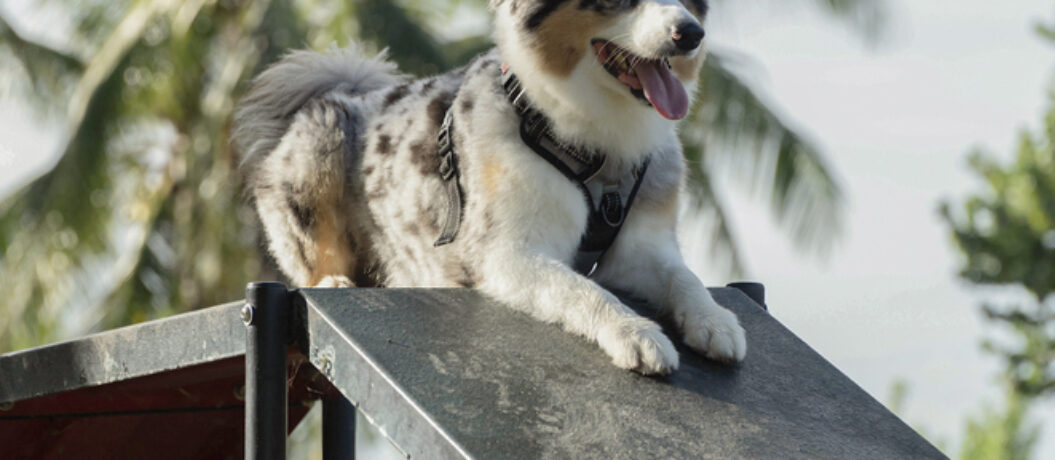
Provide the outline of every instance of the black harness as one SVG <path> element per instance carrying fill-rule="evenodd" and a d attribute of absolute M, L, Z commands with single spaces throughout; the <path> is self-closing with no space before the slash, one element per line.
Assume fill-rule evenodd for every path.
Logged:
<path fill-rule="evenodd" d="M 519 80 L 509 71 L 503 77 L 502 84 L 511 103 L 520 117 L 520 135 L 524 143 L 579 187 L 590 211 L 586 232 L 580 242 L 573 266 L 576 271 L 587 276 L 593 272 L 602 257 L 614 242 L 623 224 L 645 175 L 649 161 L 623 175 L 618 181 L 605 180 L 598 175 L 604 166 L 607 157 L 558 142 L 553 135 L 548 119 L 529 104 Z M 438 136 L 440 161 L 439 172 L 446 185 L 448 200 L 447 219 L 435 246 L 442 246 L 454 240 L 460 227 L 463 197 L 458 181 L 459 174 L 453 139 L 453 110 L 448 109 Z"/>

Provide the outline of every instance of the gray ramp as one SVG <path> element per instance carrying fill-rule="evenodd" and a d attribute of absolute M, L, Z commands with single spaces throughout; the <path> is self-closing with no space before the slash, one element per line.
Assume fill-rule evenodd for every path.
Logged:
<path fill-rule="evenodd" d="M 600 349 L 559 329 L 494 304 L 468 290 L 402 290 L 396 289 L 300 290 L 306 336 L 299 339 L 312 364 L 411 457 L 542 458 L 945 458 L 941 453 L 738 290 L 725 288 L 711 290 L 718 302 L 736 312 L 748 333 L 749 353 L 744 363 L 734 367 L 712 363 L 681 347 L 681 368 L 667 378 L 650 378 L 614 368 Z"/>

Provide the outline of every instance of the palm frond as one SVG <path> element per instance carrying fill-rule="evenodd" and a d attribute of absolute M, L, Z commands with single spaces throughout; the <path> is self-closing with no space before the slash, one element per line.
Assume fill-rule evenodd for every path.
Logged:
<path fill-rule="evenodd" d="M 877 33 L 887 19 L 888 6 L 884 0 L 815 0 L 822 10 L 839 17 L 850 20 L 852 24 L 859 26 L 864 33 Z"/>
<path fill-rule="evenodd" d="M 423 75 L 442 71 L 491 46 L 484 35 L 444 44 L 427 15 L 435 5 L 410 0 L 346 2 L 337 0 L 227 2 L 159 0 L 49 0 L 69 10 L 71 23 L 69 52 L 31 41 L 0 18 L 0 59 L 9 53 L 25 75 L 64 76 L 68 85 L 49 84 L 55 91 L 40 95 L 45 86 L 24 95 L 28 101 L 67 101 L 67 142 L 61 158 L 51 171 L 0 204 L 1 283 L 14 288 L 0 303 L 0 351 L 87 332 L 84 328 L 61 332 L 64 323 L 110 327 L 236 298 L 247 280 L 261 274 L 260 232 L 252 212 L 240 198 L 232 151 L 227 144 L 227 123 L 232 105 L 250 77 L 290 48 L 323 47 L 353 39 L 378 48 L 385 47 L 405 71 Z M 837 227 L 842 195 L 816 148 L 744 82 L 728 53 L 718 52 L 703 70 L 703 97 L 682 131 L 690 167 L 690 202 L 709 230 L 712 253 L 734 274 L 745 271 L 732 223 L 715 184 L 720 174 L 742 174 L 754 189 L 765 191 L 779 219 L 798 241 L 814 238 L 825 242 Z M 852 17 L 856 2 L 845 0 L 820 4 L 841 17 Z M 451 4 L 484 6 L 483 0 L 452 0 Z"/>
<path fill-rule="evenodd" d="M 0 62 L 11 68 L 19 68 L 24 74 L 22 79 L 25 84 L 16 87 L 27 87 L 36 97 L 30 99 L 31 106 L 40 109 L 47 109 L 53 107 L 66 100 L 68 93 L 67 88 L 72 85 L 83 71 L 84 63 L 77 57 L 66 50 L 62 50 L 26 37 L 12 26 L 0 12 L 0 55 Z"/>
<path fill-rule="evenodd" d="M 853 32 L 857 33 L 869 43 L 873 42 L 883 34 L 889 21 L 889 5 L 887 0 L 811 0 L 790 2 L 786 0 L 771 0 L 767 2 L 749 2 L 760 8 L 786 8 L 790 10 L 798 10 L 805 6 L 812 6 L 812 9 L 843 23 Z M 723 0 L 711 0 L 715 3 L 733 3 L 733 1 Z"/>
<path fill-rule="evenodd" d="M 707 257 L 716 265 L 715 270 L 727 272 L 731 278 L 743 278 L 747 273 L 747 268 L 742 256 L 742 252 L 732 227 L 732 221 L 725 209 L 725 205 L 716 189 L 711 176 L 712 172 L 705 164 L 704 145 L 697 143 L 689 143 L 684 146 L 684 155 L 689 169 L 686 195 L 689 200 L 688 205 L 690 223 L 702 224 L 702 232 L 693 232 L 710 237 Z"/>
<path fill-rule="evenodd" d="M 57 166 L 3 203 L 4 214 L 0 219 L 0 238 L 10 250 L 0 265 L 4 282 L 17 286 L 15 294 L 0 301 L 0 349 L 30 344 L 42 337 L 52 337 L 59 324 L 58 311 L 96 323 L 95 317 L 117 316 L 124 320 L 105 323 L 109 326 L 124 324 L 131 318 L 106 314 L 98 305 L 135 276 L 139 258 L 158 220 L 170 218 L 161 214 L 189 173 L 194 182 L 217 178 L 206 173 L 213 162 L 210 156 L 195 168 L 200 143 L 185 141 L 198 124 L 212 126 L 201 134 L 223 146 L 224 108 L 231 106 L 230 95 L 243 71 L 225 71 L 224 65 L 241 61 L 217 58 L 220 63 L 209 66 L 203 57 L 219 29 L 199 25 L 192 37 L 173 36 L 170 46 L 161 46 L 143 38 L 148 29 L 178 23 L 173 2 L 144 2 L 132 7 L 87 66 L 68 107 L 68 125 L 72 135 Z M 142 76 L 159 62 L 178 65 L 181 72 L 167 72 L 150 79 Z M 236 225 L 227 206 L 217 206 L 230 225 Z M 200 246 L 181 256 L 194 260 L 196 249 L 209 256 Z M 222 203 L 241 203 L 229 193 Z M 214 227 L 187 235 L 212 234 Z M 19 321 L 35 325 L 36 331 L 18 325 Z M 240 250 L 253 258 L 250 244 Z M 202 113 L 203 108 L 213 108 L 212 113 Z"/>
<path fill-rule="evenodd" d="M 402 70 L 419 75 L 433 74 L 448 69 L 450 65 L 442 49 L 441 45 L 421 23 L 406 10 L 390 0 L 363 0 L 358 21 L 359 21 L 361 38 L 388 48 L 391 58 L 398 63 Z"/>
<path fill-rule="evenodd" d="M 823 252 L 828 249 L 841 228 L 843 195 L 840 187 L 817 147 L 787 121 L 736 73 L 732 65 L 733 60 L 724 52 L 713 50 L 702 71 L 699 101 L 682 128 L 683 144 L 700 152 L 698 161 L 690 161 L 690 190 L 701 194 L 710 185 L 699 183 L 707 171 L 720 171 L 734 175 L 752 191 L 766 193 L 771 209 L 778 222 L 791 234 L 793 241 L 803 249 Z"/>

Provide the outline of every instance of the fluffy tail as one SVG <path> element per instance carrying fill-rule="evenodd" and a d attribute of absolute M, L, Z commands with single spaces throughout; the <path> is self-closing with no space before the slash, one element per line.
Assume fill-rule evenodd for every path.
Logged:
<path fill-rule="evenodd" d="M 306 102 L 317 96 L 338 88 L 347 94 L 365 93 L 398 83 L 403 80 L 394 63 L 386 62 L 384 51 L 374 58 L 365 57 L 354 45 L 343 49 L 333 46 L 324 53 L 302 50 L 291 52 L 254 79 L 249 92 L 241 101 L 235 112 L 233 122 L 232 141 L 241 158 L 241 165 L 246 166 L 257 161 L 275 148 L 291 123 L 294 115 Z"/>

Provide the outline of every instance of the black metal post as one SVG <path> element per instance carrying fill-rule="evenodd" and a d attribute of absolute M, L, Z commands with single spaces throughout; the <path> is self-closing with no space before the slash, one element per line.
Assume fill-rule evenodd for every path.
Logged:
<path fill-rule="evenodd" d="M 291 313 L 289 294 L 285 286 L 279 283 L 249 283 L 246 294 L 247 303 L 242 311 L 243 319 L 247 327 L 246 362 L 245 458 L 257 460 L 276 460 L 285 458 L 288 416 L 287 359 L 288 331 Z"/>
<path fill-rule="evenodd" d="M 763 284 L 755 282 L 735 282 L 727 285 L 727 287 L 738 289 L 746 295 L 765 310 L 768 311 L 768 307 L 765 302 L 765 288 Z"/>
<path fill-rule="evenodd" d="M 356 408 L 347 399 L 342 396 L 323 399 L 323 460 L 353 460 L 355 456 Z"/>

